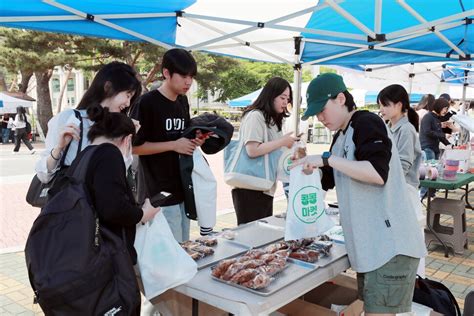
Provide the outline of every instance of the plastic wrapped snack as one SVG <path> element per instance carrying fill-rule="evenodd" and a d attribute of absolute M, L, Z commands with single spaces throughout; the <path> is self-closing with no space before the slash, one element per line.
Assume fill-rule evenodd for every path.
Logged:
<path fill-rule="evenodd" d="M 239 272 L 239 271 L 244 269 L 245 264 L 241 262 L 235 262 L 237 263 L 233 263 L 222 276 L 221 279 L 225 280 L 226 281 L 230 280 L 233 276 Z"/>
<path fill-rule="evenodd" d="M 210 236 L 204 236 L 197 238 L 196 241 L 197 242 L 204 245 L 208 247 L 211 247 L 217 245 L 218 241 L 217 242 L 217 238 Z"/>
<path fill-rule="evenodd" d="M 241 284 L 247 282 L 251 280 L 257 275 L 257 271 L 254 269 L 243 269 L 234 275 L 229 281 L 237 284 Z"/>
<path fill-rule="evenodd" d="M 261 289 L 265 288 L 271 283 L 272 279 L 269 275 L 263 274 L 257 274 L 254 278 L 244 283 L 241 284 L 244 286 L 253 289 Z"/>
<path fill-rule="evenodd" d="M 212 275 L 218 278 L 219 278 L 226 272 L 229 267 L 237 261 L 235 258 L 233 259 L 228 259 L 220 261 L 212 270 Z"/>

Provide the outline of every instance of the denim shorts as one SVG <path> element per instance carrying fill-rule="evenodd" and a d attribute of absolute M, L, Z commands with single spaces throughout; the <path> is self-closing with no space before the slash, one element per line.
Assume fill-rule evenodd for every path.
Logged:
<path fill-rule="evenodd" d="M 410 312 L 411 308 L 418 264 L 420 259 L 401 255 L 397 255 L 382 266 L 376 270 L 365 273 L 357 273 L 358 291 L 359 297 L 364 303 L 364 309 L 366 313 L 401 313 Z"/>

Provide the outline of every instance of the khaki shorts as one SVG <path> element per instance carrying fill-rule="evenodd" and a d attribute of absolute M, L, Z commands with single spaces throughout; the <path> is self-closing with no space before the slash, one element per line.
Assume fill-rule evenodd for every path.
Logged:
<path fill-rule="evenodd" d="M 402 255 L 397 255 L 382 266 L 376 270 L 365 273 L 357 273 L 358 291 L 359 298 L 364 302 L 364 309 L 366 313 L 401 313 L 410 312 L 411 308 L 416 277 L 416 273 L 419 262 L 419 258 L 415 258 Z"/>

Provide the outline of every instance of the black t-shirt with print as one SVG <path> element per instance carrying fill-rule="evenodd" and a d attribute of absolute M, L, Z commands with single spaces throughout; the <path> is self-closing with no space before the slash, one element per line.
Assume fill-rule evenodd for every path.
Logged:
<path fill-rule="evenodd" d="M 162 142 L 173 141 L 181 138 L 182 133 L 190 121 L 189 106 L 186 96 L 179 96 L 176 101 L 169 100 L 156 89 L 142 96 L 136 109 L 132 110 L 132 117 L 138 120 L 141 126 L 134 140 L 134 146 L 141 145 L 146 142 Z M 164 206 L 174 205 L 183 202 L 184 198 L 180 175 L 179 162 L 179 154 L 173 151 L 169 151 L 163 153 L 140 156 L 140 165 L 139 176 L 143 177 L 144 182 L 139 180 L 139 191 L 140 189 L 140 182 L 144 184 L 145 197 L 152 197 L 161 191 L 171 192 L 173 196 L 167 200 Z"/>

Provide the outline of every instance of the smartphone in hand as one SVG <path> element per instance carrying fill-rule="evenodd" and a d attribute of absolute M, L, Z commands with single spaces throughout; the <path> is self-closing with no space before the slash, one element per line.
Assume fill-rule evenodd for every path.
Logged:
<path fill-rule="evenodd" d="M 162 206 L 164 202 L 168 200 L 172 195 L 171 193 L 163 191 L 162 191 L 150 198 L 150 202 L 152 206 L 156 208 L 157 207 Z"/>

